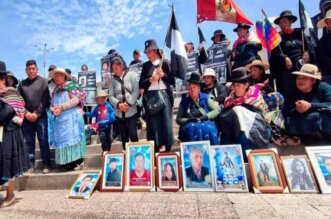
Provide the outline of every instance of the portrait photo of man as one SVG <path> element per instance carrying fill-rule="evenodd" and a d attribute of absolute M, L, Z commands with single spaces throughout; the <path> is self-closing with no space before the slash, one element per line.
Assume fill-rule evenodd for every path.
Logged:
<path fill-rule="evenodd" d="M 130 182 L 130 186 L 147 186 L 151 185 L 151 180 L 150 171 L 146 169 L 145 168 L 145 155 L 141 152 L 137 152 L 134 156 L 134 169 L 130 171 L 130 175 L 129 178 Z"/>
<path fill-rule="evenodd" d="M 190 148 L 190 156 L 191 166 L 185 169 L 186 175 L 187 180 L 190 180 L 192 182 L 205 182 L 206 179 L 205 179 L 209 174 L 209 168 L 203 166 L 203 150 L 202 148 L 197 146 L 194 146 Z"/>
<path fill-rule="evenodd" d="M 329 186 L 331 186 L 331 156 L 322 156 L 322 160 L 326 170 L 329 172 L 325 175 L 324 176 L 326 183 Z"/>
<path fill-rule="evenodd" d="M 75 195 L 81 196 L 85 196 L 89 194 L 91 190 L 91 184 L 93 177 L 92 175 L 86 175 L 81 181 L 81 182 L 80 186 L 76 186 L 74 189 L 74 192 L 77 194 Z"/>
<path fill-rule="evenodd" d="M 121 186 L 121 173 L 118 168 L 117 165 L 118 159 L 114 158 L 110 158 L 109 161 L 109 171 L 106 180 L 106 186 L 117 186 L 115 187 Z"/>

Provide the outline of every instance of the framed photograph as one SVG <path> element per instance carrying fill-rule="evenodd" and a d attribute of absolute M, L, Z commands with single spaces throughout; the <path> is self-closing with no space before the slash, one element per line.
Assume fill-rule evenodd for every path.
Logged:
<path fill-rule="evenodd" d="M 248 192 L 248 187 L 244 161 L 243 160 L 243 156 L 241 148 L 241 145 L 218 145 L 210 147 L 211 153 L 215 190 L 225 192 Z"/>
<path fill-rule="evenodd" d="M 286 183 L 283 171 L 281 165 L 280 160 L 277 153 L 272 150 L 268 149 L 258 149 L 256 150 L 251 150 L 248 156 L 248 161 L 251 174 L 252 178 L 253 185 L 256 191 L 257 190 L 262 193 L 282 193 L 286 187 Z"/>
<path fill-rule="evenodd" d="M 281 156 L 281 159 L 286 179 L 289 189 L 291 193 L 317 193 L 318 189 L 315 180 L 306 155 L 299 155 L 295 156 Z"/>
<path fill-rule="evenodd" d="M 100 177 L 100 171 L 87 171 L 80 174 L 70 190 L 68 197 L 70 198 L 83 199 L 89 199 L 91 195 L 97 184 Z"/>
<path fill-rule="evenodd" d="M 175 152 L 170 152 L 168 153 L 158 153 L 156 156 L 156 182 L 157 188 L 158 190 L 169 191 L 177 191 L 181 189 L 182 185 L 182 175 L 180 165 L 180 161 L 179 154 Z"/>
<path fill-rule="evenodd" d="M 126 183 L 128 191 L 150 191 L 154 189 L 154 147 L 154 141 L 145 141 L 143 142 L 133 142 L 127 143 L 126 148 L 126 175 L 127 183 Z"/>
<path fill-rule="evenodd" d="M 322 193 L 331 193 L 331 146 L 317 146 L 315 147 L 305 147 L 307 153 L 312 165 L 314 171 L 318 182 Z"/>
<path fill-rule="evenodd" d="M 123 191 L 125 183 L 124 179 L 125 161 L 125 156 L 124 152 L 118 151 L 120 152 L 108 152 L 108 153 L 104 155 L 103 159 L 102 174 L 101 186 L 100 190 L 104 192 L 111 191 Z"/>
<path fill-rule="evenodd" d="M 182 161 L 183 183 L 183 187 L 184 191 L 214 191 L 212 171 L 210 157 L 210 145 L 209 141 L 197 141 L 195 142 L 184 142 L 180 144 L 181 149 Z"/>

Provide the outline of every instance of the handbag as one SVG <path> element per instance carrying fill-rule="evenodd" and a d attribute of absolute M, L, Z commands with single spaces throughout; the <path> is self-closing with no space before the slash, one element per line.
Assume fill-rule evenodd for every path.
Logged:
<path fill-rule="evenodd" d="M 163 97 L 160 93 L 160 91 L 158 91 L 151 97 L 147 99 L 146 100 L 146 107 L 149 113 L 149 114 L 154 115 L 165 107 L 165 101 Z"/>

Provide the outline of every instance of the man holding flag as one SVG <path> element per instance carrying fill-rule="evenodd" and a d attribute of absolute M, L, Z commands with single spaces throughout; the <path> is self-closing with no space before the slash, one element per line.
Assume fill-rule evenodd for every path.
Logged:
<path fill-rule="evenodd" d="M 299 61 L 302 57 L 303 52 L 306 48 L 309 52 L 311 56 L 311 61 L 314 62 L 314 52 L 311 48 L 310 43 L 306 36 L 302 37 L 302 33 L 301 29 L 297 28 L 293 29 L 291 26 L 297 19 L 297 17 L 293 15 L 291 11 L 286 10 L 280 13 L 280 16 L 273 22 L 279 26 L 281 30 L 280 34 L 281 38 L 281 42 L 278 41 L 279 45 L 271 51 L 270 64 L 271 77 L 276 79 L 276 83 L 278 91 L 283 95 L 285 99 L 283 112 L 284 111 L 285 115 L 291 110 L 296 107 L 295 106 L 293 98 L 297 91 L 296 87 L 295 78 L 291 73 L 300 69 L 300 63 Z M 275 42 L 271 40 L 272 41 L 267 42 L 267 48 Z"/>

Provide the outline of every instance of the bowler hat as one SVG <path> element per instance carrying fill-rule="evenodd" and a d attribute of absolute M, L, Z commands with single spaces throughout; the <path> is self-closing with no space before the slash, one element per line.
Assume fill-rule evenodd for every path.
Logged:
<path fill-rule="evenodd" d="M 7 75 L 8 73 L 7 69 L 6 71 L 6 66 L 5 62 L 1 61 L 0 62 L 0 75 Z"/>
<path fill-rule="evenodd" d="M 233 70 L 232 69 L 230 81 L 233 82 L 246 83 L 248 78 L 249 78 L 249 76 L 246 71 L 245 67 L 241 67 L 237 68 Z"/>
<path fill-rule="evenodd" d="M 280 20 L 283 18 L 288 18 L 293 24 L 297 19 L 297 17 L 293 15 L 291 11 L 289 10 L 285 10 L 281 12 L 280 16 L 276 19 L 274 21 L 275 24 L 279 25 Z"/>
<path fill-rule="evenodd" d="M 238 32 L 236 31 L 240 28 L 248 29 L 246 30 L 250 29 L 251 26 L 243 22 L 239 22 L 241 23 L 238 23 L 237 27 L 234 29 L 233 30 L 234 32 Z"/>
<path fill-rule="evenodd" d="M 225 38 L 225 35 L 221 29 L 214 31 L 214 34 L 212 38 L 211 36 L 211 40 L 214 41 L 215 36 L 219 35 L 224 38 Z"/>
<path fill-rule="evenodd" d="M 159 49 L 157 45 L 155 40 L 154 39 L 150 39 L 150 40 L 145 41 L 145 51 L 144 49 L 145 54 L 148 50 L 157 50 Z"/>
<path fill-rule="evenodd" d="M 318 67 L 316 65 L 310 64 L 305 64 L 301 67 L 300 71 L 296 71 L 291 74 L 298 75 L 300 75 L 313 78 L 319 80 L 321 80 L 322 77 L 320 72 L 318 71 Z"/>
<path fill-rule="evenodd" d="M 66 68 L 65 70 L 70 76 L 72 72 L 71 71 L 69 68 Z"/>
<path fill-rule="evenodd" d="M 193 72 L 188 80 L 189 83 L 199 84 L 200 85 L 201 83 L 200 78 L 200 74 L 196 72 Z"/>

